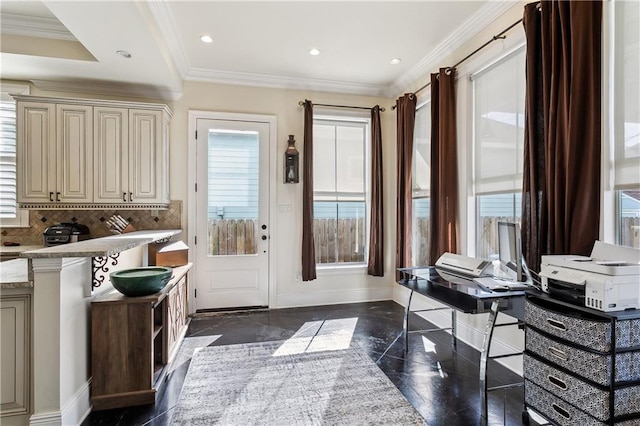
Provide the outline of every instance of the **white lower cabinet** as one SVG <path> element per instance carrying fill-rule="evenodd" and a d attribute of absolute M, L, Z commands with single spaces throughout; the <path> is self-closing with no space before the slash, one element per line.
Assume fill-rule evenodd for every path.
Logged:
<path fill-rule="evenodd" d="M 0 396 L 1 400 L 0 411 L 0 424 L 10 424 L 12 419 L 18 421 L 20 416 L 24 417 L 30 413 L 30 341 L 31 337 L 30 320 L 31 294 L 23 294 L 9 295 L 3 294 L 0 298 L 0 325 L 1 329 L 0 360 L 0 378 L 1 383 Z"/>

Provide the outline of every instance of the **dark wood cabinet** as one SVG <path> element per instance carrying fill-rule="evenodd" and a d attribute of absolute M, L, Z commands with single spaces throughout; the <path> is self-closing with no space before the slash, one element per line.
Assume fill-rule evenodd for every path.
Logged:
<path fill-rule="evenodd" d="M 175 356 L 187 329 L 188 321 L 188 272 L 192 265 L 187 265 L 174 268 L 172 278 L 162 291 L 154 295 L 139 297 L 126 297 L 114 289 L 95 298 L 91 305 L 92 390 L 91 399 L 93 410 L 99 410 L 155 403 L 156 394 L 162 386 L 169 365 Z"/>

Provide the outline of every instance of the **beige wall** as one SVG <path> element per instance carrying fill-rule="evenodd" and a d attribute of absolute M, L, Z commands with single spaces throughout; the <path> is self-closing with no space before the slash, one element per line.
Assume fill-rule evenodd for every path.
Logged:
<path fill-rule="evenodd" d="M 277 298 L 271 301 L 272 307 L 280 307 L 386 299 L 391 297 L 394 246 L 390 240 L 393 235 L 395 192 L 395 113 L 390 110 L 392 99 L 277 89 L 249 87 L 193 82 L 185 82 L 183 97 L 170 105 L 173 110 L 171 152 L 171 198 L 183 200 L 187 209 L 194 204 L 187 184 L 188 156 L 188 111 L 192 110 L 271 115 L 277 117 L 277 154 L 275 198 L 276 206 L 291 205 L 291 213 L 283 214 L 276 208 L 276 218 L 271 218 L 272 229 L 276 228 L 276 235 L 271 234 L 272 249 L 271 254 L 276 254 L 276 277 L 275 282 Z M 297 103 L 306 98 L 318 103 L 371 107 L 377 104 L 387 109 L 381 115 L 384 151 L 384 195 L 386 238 L 386 261 L 384 278 L 368 277 L 362 268 L 355 272 L 325 275 L 322 271 L 318 271 L 318 279 L 310 282 L 295 281 L 296 274 L 301 270 L 302 183 L 295 185 L 282 183 L 283 154 L 289 134 L 295 135 L 297 147 L 303 157 L 303 110 Z M 316 107 L 314 111 L 336 111 Z M 188 216 L 186 210 L 183 215 L 184 221 Z"/>

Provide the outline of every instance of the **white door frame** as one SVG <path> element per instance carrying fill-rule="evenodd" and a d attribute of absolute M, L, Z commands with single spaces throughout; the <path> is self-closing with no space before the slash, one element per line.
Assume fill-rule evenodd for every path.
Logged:
<path fill-rule="evenodd" d="M 197 229 L 197 199 L 195 189 L 197 173 L 197 145 L 195 137 L 198 119 L 208 119 L 234 121 L 249 121 L 269 123 L 269 221 L 268 225 L 269 233 L 269 250 L 268 304 L 270 308 L 275 304 L 277 292 L 275 268 L 277 256 L 275 240 L 277 235 L 276 224 L 276 204 L 277 174 L 276 164 L 277 146 L 277 117 L 273 115 L 266 115 L 219 112 L 196 110 L 188 110 L 188 173 L 187 218 L 187 245 L 194 246 Z M 195 312 L 195 283 L 190 283 L 189 298 L 190 313 Z M 194 271 L 190 275 L 192 281 L 197 276 L 197 263 L 193 264 Z M 189 261 L 194 262 L 195 254 L 195 248 L 189 251 Z"/>

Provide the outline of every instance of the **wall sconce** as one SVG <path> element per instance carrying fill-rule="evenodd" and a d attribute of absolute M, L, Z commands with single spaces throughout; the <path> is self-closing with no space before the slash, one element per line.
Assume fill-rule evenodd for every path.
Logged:
<path fill-rule="evenodd" d="M 299 153 L 295 146 L 294 135 L 289 135 L 288 146 L 284 154 L 284 183 L 299 183 Z"/>

